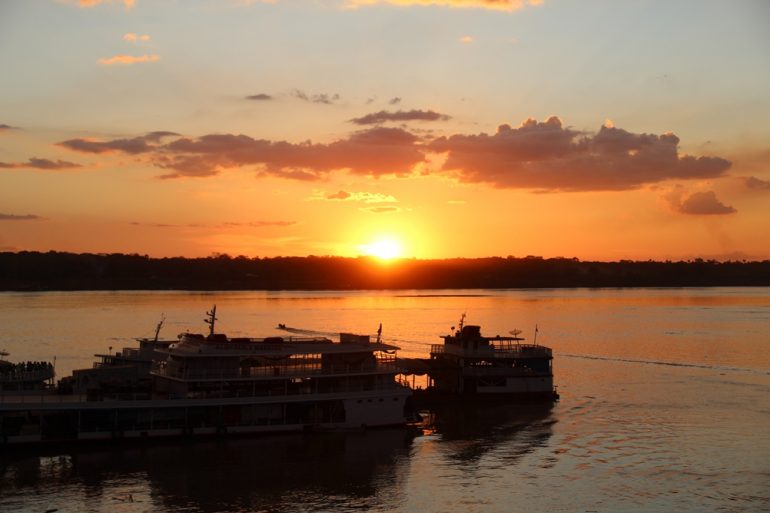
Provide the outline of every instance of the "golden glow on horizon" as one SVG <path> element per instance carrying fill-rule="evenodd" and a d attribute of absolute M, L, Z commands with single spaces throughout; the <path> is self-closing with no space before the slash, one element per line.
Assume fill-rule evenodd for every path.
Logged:
<path fill-rule="evenodd" d="M 396 258 L 400 258 L 404 256 L 403 244 L 392 236 L 381 236 L 367 244 L 360 245 L 358 248 L 363 255 L 372 256 L 384 260 L 390 260 Z"/>

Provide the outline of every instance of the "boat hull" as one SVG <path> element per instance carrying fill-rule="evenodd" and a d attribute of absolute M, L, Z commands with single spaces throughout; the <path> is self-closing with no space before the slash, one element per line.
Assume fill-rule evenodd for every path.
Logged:
<path fill-rule="evenodd" d="M 24 396 L 24 401 L 16 402 L 6 396 L 0 406 L 0 444 L 9 446 L 53 443 L 114 441 L 188 437 L 255 435 L 270 433 L 314 431 L 339 431 L 402 425 L 407 424 L 406 402 L 412 391 L 401 387 L 387 390 L 379 390 L 349 394 L 328 394 L 324 396 L 280 398 L 271 397 L 255 398 L 235 398 L 227 400 L 151 400 L 129 401 L 57 401 L 57 396 L 48 396 L 49 401 L 35 401 L 29 396 Z"/>

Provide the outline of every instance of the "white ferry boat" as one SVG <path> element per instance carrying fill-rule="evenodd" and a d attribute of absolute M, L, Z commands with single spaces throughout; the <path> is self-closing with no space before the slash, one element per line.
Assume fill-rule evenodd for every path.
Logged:
<path fill-rule="evenodd" d="M 207 336 L 187 333 L 180 335 L 178 341 L 165 347 L 153 345 L 152 350 L 159 355 L 149 371 L 150 389 L 133 395 L 109 389 L 93 393 L 53 393 L 23 394 L 3 393 L 0 397 L 0 444 L 13 444 L 233 434 L 314 430 L 339 430 L 402 425 L 411 417 L 406 403 L 412 391 L 397 382 L 396 347 L 363 335 L 341 334 L 338 343 L 324 337 L 229 338 L 215 332 L 216 312 L 215 307 L 208 315 L 209 332 Z"/>

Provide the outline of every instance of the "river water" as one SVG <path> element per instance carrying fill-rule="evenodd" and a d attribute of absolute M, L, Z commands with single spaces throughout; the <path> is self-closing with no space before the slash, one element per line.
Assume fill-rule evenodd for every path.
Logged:
<path fill-rule="evenodd" d="M 562 399 L 551 408 L 508 406 L 439 411 L 422 430 L 393 429 L 341 434 L 313 434 L 56 450 L 45 454 L 0 454 L 0 512 L 57 510 L 61 512 L 360 512 L 770 512 L 770 288 L 707 288 L 703 289 L 358 291 L 350 292 L 132 292 L 0 293 L 0 345 L 14 361 L 55 360 L 58 377 L 92 364 L 92 355 L 132 345 L 133 337 L 151 336 L 162 314 L 166 320 L 161 336 L 172 337 L 185 330 L 205 332 L 203 317 L 213 304 L 218 305 L 218 330 L 232 336 L 278 336 L 277 324 L 326 332 L 374 333 L 382 322 L 384 339 L 401 347 L 400 356 L 422 356 L 467 313 L 467 323 L 481 325 L 484 335 L 506 334 L 513 329 L 554 349 L 554 374 Z"/>

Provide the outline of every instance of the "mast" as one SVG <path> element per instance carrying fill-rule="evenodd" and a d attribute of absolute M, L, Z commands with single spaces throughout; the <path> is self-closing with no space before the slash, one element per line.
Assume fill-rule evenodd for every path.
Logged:
<path fill-rule="evenodd" d="M 211 311 L 208 311 L 207 314 L 208 317 L 204 320 L 209 326 L 209 336 L 213 338 L 215 327 L 215 323 L 217 319 L 216 316 L 216 305 L 214 305 Z"/>

